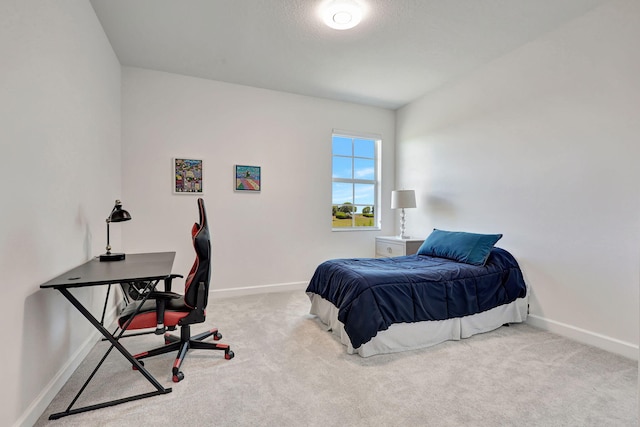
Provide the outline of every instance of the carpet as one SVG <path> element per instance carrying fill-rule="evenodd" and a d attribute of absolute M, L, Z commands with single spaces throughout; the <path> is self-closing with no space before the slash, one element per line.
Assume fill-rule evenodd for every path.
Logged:
<path fill-rule="evenodd" d="M 108 346 L 106 342 L 99 342 L 38 420 L 37 426 L 285 426 L 638 426 L 637 392 L 638 376 L 637 362 L 524 324 L 516 324 L 460 341 L 448 342 L 429 348 L 366 358 L 346 354 L 344 346 L 316 319 L 308 314 L 310 303 L 304 292 L 295 291 L 210 300 L 206 323 L 191 327 L 194 334 L 215 326 L 223 335 L 221 342 L 230 344 L 236 356 L 230 361 L 224 360 L 223 352 L 191 351 L 183 364 L 184 380 L 176 384 L 171 381 L 172 354 L 146 359 L 145 366 L 164 386 L 174 388 L 172 393 L 49 421 L 49 414 L 64 410 Z M 154 390 L 119 353 L 112 352 L 78 405 Z M 162 337 L 147 335 L 121 341 L 133 354 L 162 344 Z"/>

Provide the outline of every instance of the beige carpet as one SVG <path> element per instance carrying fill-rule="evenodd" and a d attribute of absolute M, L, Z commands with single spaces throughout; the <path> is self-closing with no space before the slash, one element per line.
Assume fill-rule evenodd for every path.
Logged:
<path fill-rule="evenodd" d="M 222 352 L 192 351 L 183 365 L 184 380 L 176 385 L 170 381 L 174 354 L 147 359 L 145 366 L 167 387 L 173 387 L 172 393 L 50 421 L 47 415 L 66 409 L 71 399 L 106 348 L 107 343 L 99 343 L 37 422 L 38 426 L 442 426 L 637 426 L 637 362 L 587 346 L 523 324 L 506 327 L 458 342 L 449 342 L 426 349 L 367 358 L 345 354 L 345 348 L 308 313 L 309 301 L 304 292 L 286 292 L 210 301 L 207 324 L 194 326 L 194 333 L 216 325 L 236 354 L 233 360 L 224 360 Z M 153 390 L 122 356 L 113 351 L 79 403 L 83 405 Z M 134 353 L 153 347 L 162 339 L 151 334 L 140 338 L 130 338 L 122 342 Z"/>

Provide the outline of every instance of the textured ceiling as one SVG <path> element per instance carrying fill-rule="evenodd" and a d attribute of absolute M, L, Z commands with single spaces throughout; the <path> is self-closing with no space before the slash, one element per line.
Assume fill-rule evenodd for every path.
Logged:
<path fill-rule="evenodd" d="M 341 31 L 326 27 L 319 16 L 319 9 L 327 0 L 90 0 L 122 65 L 138 67 L 311 96 L 354 102 L 395 109 L 478 67 L 503 55 L 585 13 L 606 0 L 357 0 L 365 6 L 365 15 L 360 25 L 353 29 Z"/>

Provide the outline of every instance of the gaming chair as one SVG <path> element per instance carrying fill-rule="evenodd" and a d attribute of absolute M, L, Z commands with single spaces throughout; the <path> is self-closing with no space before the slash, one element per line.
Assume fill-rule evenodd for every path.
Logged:
<path fill-rule="evenodd" d="M 208 300 L 210 278 L 211 256 L 210 238 L 205 208 L 203 198 L 198 198 L 198 204 L 200 221 L 192 226 L 192 240 L 196 254 L 196 258 L 185 283 L 184 295 L 170 292 L 153 291 L 149 299 L 142 304 L 138 301 L 133 301 L 123 310 L 118 320 L 119 327 L 126 330 L 156 328 L 156 333 L 164 334 L 165 345 L 133 356 L 138 360 L 174 351 L 178 352 L 172 371 L 172 382 L 179 382 L 184 378 L 184 374 L 179 370 L 188 351 L 192 349 L 223 350 L 225 359 L 229 360 L 233 358 L 234 354 L 229 345 L 225 344 L 204 342 L 203 339 L 213 336 L 213 340 L 218 341 L 223 337 L 216 328 L 192 337 L 189 330 L 192 324 L 205 322 L 205 310 Z M 176 325 L 180 327 L 180 337 L 165 333 L 166 328 L 174 330 Z M 165 289 L 170 289 L 171 279 L 183 276 L 177 275 L 171 275 L 167 280 Z M 140 310 L 134 315 L 139 306 Z"/>

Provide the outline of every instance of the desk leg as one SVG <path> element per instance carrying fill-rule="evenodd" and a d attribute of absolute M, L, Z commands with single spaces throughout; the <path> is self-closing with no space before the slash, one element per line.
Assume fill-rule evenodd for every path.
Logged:
<path fill-rule="evenodd" d="M 67 288 L 61 287 L 57 288 L 71 303 L 74 307 L 84 315 L 95 328 L 99 330 L 104 337 L 112 344 L 96 368 L 66 410 L 62 412 L 50 415 L 49 419 L 51 420 L 74 414 L 115 405 L 171 392 L 173 388 L 164 388 L 144 367 L 138 360 L 134 358 L 102 324 L 71 294 Z M 156 391 L 137 395 L 93 405 L 83 407 L 75 409 L 71 409 L 107 356 L 114 347 L 156 388 Z"/>
<path fill-rule="evenodd" d="M 113 285 L 109 284 L 108 286 L 106 295 L 103 308 L 102 315 L 100 322 L 101 325 L 104 325 L 104 320 L 108 303 L 111 287 Z"/>

